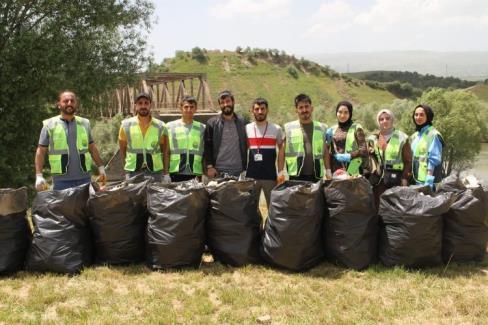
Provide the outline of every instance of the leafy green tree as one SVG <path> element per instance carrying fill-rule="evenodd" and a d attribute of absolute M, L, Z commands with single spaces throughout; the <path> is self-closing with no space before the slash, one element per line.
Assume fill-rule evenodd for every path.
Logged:
<path fill-rule="evenodd" d="M 135 73 L 141 70 L 146 61 L 145 50 L 145 35 L 151 26 L 152 2 L 147 0 L 92 0 L 78 1 L 44 0 L 34 1 L 13 0 L 0 2 L 0 138 L 2 142 L 0 148 L 0 187 L 12 187 L 32 183 L 34 153 L 42 119 L 57 111 L 55 104 L 58 92 L 64 89 L 72 89 L 80 98 L 83 111 L 87 113 L 93 97 L 113 87 L 120 82 L 130 82 Z"/>
<path fill-rule="evenodd" d="M 444 89 L 435 88 L 421 95 L 419 103 L 424 103 L 432 107 L 434 114 L 433 124 L 442 135 L 445 143 L 443 154 L 443 168 L 446 175 L 450 175 L 454 171 L 458 173 L 472 166 L 475 158 L 480 150 L 480 145 L 482 138 L 482 129 L 485 127 L 480 115 L 481 105 L 476 96 L 468 92 L 460 90 L 449 91 Z M 413 105 L 410 110 L 406 110 L 403 115 L 401 123 L 404 130 L 408 134 L 412 134 L 415 130 L 414 123 L 412 119 L 413 112 L 416 105 Z"/>
<path fill-rule="evenodd" d="M 194 47 L 192 50 L 192 58 L 201 64 L 203 64 L 207 63 L 207 59 L 208 60 L 204 52 L 201 48 L 197 47 Z"/>

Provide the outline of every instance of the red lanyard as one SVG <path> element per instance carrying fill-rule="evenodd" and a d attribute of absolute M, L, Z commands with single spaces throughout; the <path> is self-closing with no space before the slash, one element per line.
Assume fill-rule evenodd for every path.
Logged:
<path fill-rule="evenodd" d="M 262 145 L 263 141 L 267 131 L 268 123 L 267 121 L 266 124 L 264 132 L 261 139 L 257 145 L 257 153 L 259 153 L 260 146 Z M 254 125 L 254 131 L 255 137 L 257 140 L 256 126 L 256 122 Z"/>

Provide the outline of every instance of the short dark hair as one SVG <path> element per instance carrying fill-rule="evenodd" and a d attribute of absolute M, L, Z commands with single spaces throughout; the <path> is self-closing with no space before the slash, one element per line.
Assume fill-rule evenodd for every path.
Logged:
<path fill-rule="evenodd" d="M 298 95 L 294 98 L 295 107 L 297 107 L 299 102 L 307 102 L 311 105 L 312 105 L 312 101 L 310 97 L 307 95 L 302 93 Z"/>
<path fill-rule="evenodd" d="M 260 105 L 258 106 L 265 105 L 267 109 L 268 107 L 268 101 L 266 99 L 262 98 L 256 98 L 253 102 L 251 107 L 253 108 L 256 105 Z"/>
<path fill-rule="evenodd" d="M 230 97 L 234 103 L 234 97 L 230 90 L 225 90 L 221 92 L 220 92 L 218 96 L 218 102 L 220 105 L 220 101 L 225 98 Z"/>
<path fill-rule="evenodd" d="M 73 91 L 69 89 L 65 89 L 58 93 L 58 102 L 61 98 L 61 95 L 65 93 L 69 93 L 73 94 L 76 100 L 78 100 L 78 98 L 74 91 Z"/>
<path fill-rule="evenodd" d="M 183 106 L 184 102 L 189 102 L 187 103 L 194 104 L 196 107 L 197 105 L 197 101 L 195 97 L 193 96 L 185 95 L 187 96 L 185 96 L 181 99 L 180 106 Z"/>

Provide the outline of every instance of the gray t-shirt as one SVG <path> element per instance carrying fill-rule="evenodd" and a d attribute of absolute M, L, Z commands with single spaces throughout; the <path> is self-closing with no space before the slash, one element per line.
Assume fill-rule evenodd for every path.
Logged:
<path fill-rule="evenodd" d="M 216 161 L 216 169 L 221 173 L 226 173 L 234 175 L 237 175 L 243 171 L 242 160 L 240 150 L 239 142 L 239 138 L 235 122 L 234 120 L 224 120 L 224 124 L 222 138 Z"/>
<path fill-rule="evenodd" d="M 81 168 L 79 155 L 77 151 L 77 142 L 76 123 L 74 119 L 71 121 L 64 120 L 63 126 L 65 129 L 67 136 L 69 151 L 69 160 L 66 174 L 53 176 L 54 179 L 59 180 L 77 180 L 85 178 L 90 176 L 90 172 L 83 172 Z M 43 126 L 40 134 L 39 143 L 40 146 L 47 147 L 49 146 L 49 135 L 47 127 Z M 88 129 L 89 144 L 93 142 L 91 133 L 91 129 Z"/>

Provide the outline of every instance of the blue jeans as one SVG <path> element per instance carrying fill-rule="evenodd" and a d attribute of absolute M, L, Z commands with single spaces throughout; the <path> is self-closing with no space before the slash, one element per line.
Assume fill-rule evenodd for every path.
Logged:
<path fill-rule="evenodd" d="M 86 184 L 90 182 L 91 178 L 90 177 L 86 177 L 86 178 L 75 180 L 58 180 L 54 179 L 53 182 L 53 190 L 62 190 Z"/>

